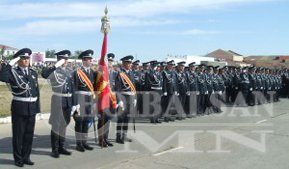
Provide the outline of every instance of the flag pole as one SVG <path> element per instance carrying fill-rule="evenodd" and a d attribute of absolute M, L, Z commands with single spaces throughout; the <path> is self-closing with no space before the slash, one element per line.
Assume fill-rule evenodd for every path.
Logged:
<path fill-rule="evenodd" d="M 109 18 L 107 14 L 108 14 L 108 9 L 106 5 L 104 12 L 106 14 L 102 17 L 101 22 L 102 22 L 101 31 L 104 35 L 103 43 L 102 48 L 101 55 L 100 66 L 107 66 L 105 62 L 105 57 L 107 53 L 107 36 L 110 30 L 110 23 Z M 102 139 L 100 144 L 101 148 L 103 148 L 103 144 L 105 135 L 105 123 L 104 125 L 105 117 L 105 109 L 102 107 L 101 107 L 102 109 L 100 113 L 102 113 L 102 117 L 101 124 L 102 122 L 101 133 L 99 133 L 103 136 L 99 139 Z M 107 69 L 107 67 L 104 67 L 100 69 Z M 108 70 L 107 73 L 109 73 Z M 104 71 L 106 70 L 101 70 Z"/>

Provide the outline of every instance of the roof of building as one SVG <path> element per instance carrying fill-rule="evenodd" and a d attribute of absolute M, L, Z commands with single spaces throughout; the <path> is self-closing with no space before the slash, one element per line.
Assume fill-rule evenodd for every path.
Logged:
<path fill-rule="evenodd" d="M 9 46 L 0 44 L 0 49 L 4 49 L 3 48 L 6 50 L 19 50 L 19 49 Z"/>

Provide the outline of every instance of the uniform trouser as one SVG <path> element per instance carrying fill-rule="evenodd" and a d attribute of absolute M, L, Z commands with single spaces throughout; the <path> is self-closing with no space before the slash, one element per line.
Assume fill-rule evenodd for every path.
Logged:
<path fill-rule="evenodd" d="M 184 111 L 177 111 L 180 112 L 185 112 L 185 108 L 186 98 L 187 97 L 185 93 L 184 94 L 180 94 L 178 98 L 179 98 L 180 101 L 182 106 L 181 106 Z M 180 117 L 183 117 L 184 115 L 180 113 L 178 113 L 179 118 Z"/>
<path fill-rule="evenodd" d="M 247 100 L 247 104 L 251 106 L 254 106 L 256 104 L 255 99 L 255 92 L 253 91 L 249 91 Z"/>
<path fill-rule="evenodd" d="M 202 94 L 201 93 L 197 99 L 197 104 L 198 110 L 197 114 L 201 115 L 205 113 L 206 107 L 206 99 L 208 96 L 209 95 Z"/>
<path fill-rule="evenodd" d="M 12 113 L 12 121 L 13 147 L 13 154 L 15 162 L 23 161 L 24 160 L 28 160 L 30 157 L 32 146 L 34 133 L 35 121 L 35 115 L 30 116 L 26 116 L 18 115 L 14 113 Z"/>
<path fill-rule="evenodd" d="M 229 86 L 227 86 L 225 90 L 225 95 L 226 93 L 225 98 L 225 103 L 227 103 L 227 104 L 232 102 L 233 100 L 232 92 L 233 94 L 232 90 L 233 91 L 231 87 Z"/>
<path fill-rule="evenodd" d="M 126 134 L 128 129 L 128 124 L 130 119 L 130 115 L 134 114 L 135 108 L 133 106 L 133 96 L 128 95 L 124 95 L 125 100 L 123 100 L 124 104 L 124 111 L 117 113 L 121 113 L 118 116 L 117 122 L 117 126 L 116 131 L 117 129 L 117 135 Z"/>
<path fill-rule="evenodd" d="M 190 92 L 190 96 L 188 96 L 186 97 L 185 110 L 186 114 L 190 114 L 195 116 L 197 113 L 198 106 L 197 105 L 197 99 L 198 95 L 197 97 L 196 92 Z"/>
<path fill-rule="evenodd" d="M 88 117 L 75 117 L 75 129 L 76 141 L 77 145 L 79 145 L 86 144 L 87 140 L 88 131 L 89 129 L 89 125 L 90 121 L 89 121 Z"/>
<path fill-rule="evenodd" d="M 174 95 L 166 95 L 168 96 L 163 96 L 162 99 L 163 104 L 162 108 L 163 106 L 162 111 L 162 116 L 167 117 L 168 117 L 172 116 L 172 112 L 169 110 L 167 109 L 170 107 L 168 107 L 170 103 L 171 99 L 173 99 Z"/>
<path fill-rule="evenodd" d="M 52 151 L 58 151 L 58 149 L 63 149 L 64 147 L 66 132 L 66 128 L 68 125 L 70 121 L 71 120 L 65 119 L 64 119 L 65 118 L 60 116 L 58 117 L 63 118 L 63 119 L 58 119 L 59 121 L 50 123 L 52 124 L 51 137 L 51 141 Z M 59 112 L 59 113 L 66 114 L 66 116 L 69 112 L 70 115 L 70 108 L 67 109 L 65 108 L 62 109 L 63 112 Z"/>
<path fill-rule="evenodd" d="M 218 93 L 221 91 L 217 91 L 213 94 L 211 94 L 210 100 L 213 110 L 215 113 L 220 112 L 221 112 L 221 104 L 222 96 Z"/>
<path fill-rule="evenodd" d="M 106 113 L 104 112 L 99 112 L 100 115 L 98 119 L 98 124 L 97 126 L 98 130 L 99 138 L 102 138 L 106 140 L 108 139 L 109 132 L 110 122 L 111 117 Z"/>
<path fill-rule="evenodd" d="M 232 103 L 234 104 L 236 101 L 238 95 L 240 91 L 239 89 L 233 88 L 232 93 Z"/>

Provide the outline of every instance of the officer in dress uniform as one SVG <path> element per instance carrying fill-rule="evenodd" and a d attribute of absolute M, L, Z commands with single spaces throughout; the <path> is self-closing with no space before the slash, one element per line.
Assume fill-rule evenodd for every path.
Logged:
<path fill-rule="evenodd" d="M 262 79 L 260 71 L 263 68 L 259 67 L 257 68 L 256 69 L 255 73 L 256 85 L 256 89 L 255 87 L 256 95 L 255 93 L 256 98 L 255 101 L 256 99 L 256 104 L 261 105 L 259 104 L 263 104 L 263 102 L 262 98 L 264 97 L 263 94 L 264 84 L 262 83 Z"/>
<path fill-rule="evenodd" d="M 51 141 L 52 151 L 51 156 L 55 158 L 59 158 L 59 154 L 68 155 L 72 153 L 65 149 L 65 144 L 66 128 L 70 122 L 70 115 L 80 106 L 76 106 L 73 94 L 74 94 L 75 87 L 73 78 L 72 73 L 66 67 L 68 58 L 72 53 L 68 50 L 64 50 L 56 53 L 55 54 L 57 57 L 58 62 L 53 66 L 48 68 L 44 68 L 42 72 L 42 77 L 48 80 L 49 78 L 53 93 L 51 100 L 51 114 L 48 122 L 52 125 L 51 134 Z"/>
<path fill-rule="evenodd" d="M 164 120 L 165 122 L 174 121 L 175 119 L 172 115 L 173 112 L 169 109 L 171 107 L 168 107 L 172 99 L 176 99 L 173 97 L 177 97 L 177 92 L 176 77 L 175 70 L 174 72 L 173 67 L 175 64 L 174 60 L 170 60 L 172 61 L 167 62 L 167 66 L 165 70 L 162 72 L 163 84 L 162 91 L 163 89 L 163 104 L 164 104 L 163 108 L 164 108 L 162 112 L 163 112 Z"/>
<path fill-rule="evenodd" d="M 155 60 L 150 62 L 151 68 L 146 74 L 145 77 L 145 86 L 148 88 L 145 90 L 149 92 L 150 100 L 151 102 L 155 95 L 157 96 L 161 96 L 162 94 L 162 76 L 158 69 L 158 68 L 160 64 L 158 61 Z M 150 118 L 150 122 L 155 124 L 156 123 L 161 123 L 160 119 L 161 113 L 161 109 L 157 110 L 153 110 L 152 108 L 154 107 L 151 107 L 146 110 L 150 110 L 149 113 L 151 113 Z"/>
<path fill-rule="evenodd" d="M 193 62 L 188 65 L 189 66 L 189 70 L 186 72 L 188 87 L 189 95 L 187 95 L 185 107 L 185 111 L 187 115 L 188 118 L 196 117 L 197 113 L 197 98 L 199 94 L 199 92 L 197 80 L 197 75 L 195 71 L 195 62 Z"/>
<path fill-rule="evenodd" d="M 87 144 L 87 137 L 89 128 L 89 124 L 94 121 L 94 116 L 92 108 L 93 103 L 93 99 L 96 84 L 97 73 L 91 69 L 91 63 L 94 51 L 90 50 L 86 50 L 86 51 L 81 52 L 78 58 L 82 60 L 82 66 L 74 71 L 73 74 L 73 78 L 75 87 L 75 104 L 80 105 L 80 109 L 78 110 L 81 112 L 76 111 L 74 112 L 73 117 L 75 121 L 75 126 L 76 146 L 76 150 L 82 152 L 86 150 L 93 150 L 93 148 Z"/>
<path fill-rule="evenodd" d="M 144 87 L 142 84 L 141 78 L 141 74 L 142 74 L 139 67 L 140 62 L 141 61 L 137 60 L 133 62 L 132 63 L 132 72 L 134 76 L 134 81 L 137 93 L 137 108 L 136 112 L 140 111 L 141 113 L 143 112 L 142 99 L 144 93 L 142 92 L 145 91 Z"/>
<path fill-rule="evenodd" d="M 249 98 L 250 84 L 248 72 L 248 67 L 243 67 L 242 69 L 242 73 L 240 75 L 241 80 L 240 85 L 241 90 L 243 97 L 243 98 L 244 99 L 240 100 L 241 102 L 240 106 L 247 106 L 249 102 Z"/>
<path fill-rule="evenodd" d="M 200 64 L 198 70 L 199 70 L 197 75 L 199 91 L 200 91 L 200 96 L 198 97 L 197 104 L 198 110 L 197 114 L 200 115 L 204 115 L 206 108 L 207 104 L 206 106 L 206 97 L 208 97 L 208 92 L 206 80 L 206 76 L 204 72 L 205 65 L 204 64 Z"/>
<path fill-rule="evenodd" d="M 30 165 L 34 165 L 30 158 L 34 133 L 35 123 L 35 118 L 36 114 L 40 112 L 39 89 L 37 72 L 30 68 L 29 67 L 30 62 L 29 62 L 32 51 L 28 48 L 24 48 L 15 53 L 12 60 L 6 65 L 2 64 L 3 68 L 0 72 L 0 81 L 8 83 L 11 87 L 11 91 L 13 96 L 11 107 L 12 121 L 12 127 L 13 153 L 15 165 L 22 168 L 24 164 Z M 17 68 L 12 66 L 18 63 Z"/>
<path fill-rule="evenodd" d="M 178 113 L 177 119 L 180 120 L 181 120 L 185 119 L 186 115 L 184 114 L 183 114 L 185 109 L 186 97 L 190 94 L 188 90 L 187 78 L 186 74 L 184 70 L 185 64 L 186 62 L 182 61 L 184 62 L 181 62 L 177 63 L 176 78 L 177 81 L 176 82 L 177 87 L 178 97 L 182 105 L 182 110 L 184 111 L 179 110 Z"/>
<path fill-rule="evenodd" d="M 128 125 L 130 118 L 130 116 L 134 115 L 134 113 L 137 101 L 136 98 L 136 91 L 134 81 L 134 76 L 131 70 L 132 60 L 133 60 L 133 56 L 129 55 L 125 57 L 124 56 L 121 60 L 122 62 L 122 66 L 116 77 L 115 84 L 115 91 L 119 94 L 118 97 L 119 112 L 117 122 L 117 126 L 116 141 L 117 143 L 124 144 L 124 142 L 132 142 L 132 139 L 131 139 L 127 137 Z"/>
<path fill-rule="evenodd" d="M 255 94 L 257 92 L 255 92 L 257 88 L 256 81 L 256 76 L 254 72 L 255 72 L 255 68 L 256 67 L 252 66 L 248 68 L 248 72 L 249 84 L 250 88 L 249 86 L 248 100 L 247 103 L 249 106 L 253 106 L 257 103 L 254 102 L 256 101 Z"/>

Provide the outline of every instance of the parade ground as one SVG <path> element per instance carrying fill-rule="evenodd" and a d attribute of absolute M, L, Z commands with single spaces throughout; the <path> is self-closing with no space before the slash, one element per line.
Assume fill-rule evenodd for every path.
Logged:
<path fill-rule="evenodd" d="M 140 118 L 136 120 L 136 132 L 133 131 L 132 123 L 129 127 L 129 137 L 133 139 L 133 143 L 119 144 L 115 143 L 115 121 L 111 125 L 110 138 L 114 145 L 112 148 L 101 148 L 94 143 L 93 125 L 90 129 L 90 144 L 94 147 L 94 151 L 76 152 L 75 147 L 74 124 L 73 119 L 67 131 L 67 148 L 72 151 L 72 156 L 67 156 L 61 155 L 59 159 L 55 159 L 50 156 L 51 149 L 50 142 L 50 126 L 47 120 L 40 120 L 36 122 L 35 133 L 31 160 L 36 163 L 33 167 L 25 165 L 24 168 L 51 169 L 92 169 L 105 168 L 109 169 L 116 168 L 122 169 L 125 168 L 138 169 L 151 168 L 166 169 L 181 168 L 204 169 L 285 169 L 289 168 L 288 155 L 289 157 L 289 126 L 288 99 L 281 99 L 280 102 L 251 107 L 222 107 L 223 112 L 220 114 L 213 114 L 174 122 L 158 124 L 151 124 L 148 119 Z M 11 124 L 0 124 L 0 169 L 7 169 L 16 168 L 14 164 L 12 152 L 11 129 Z"/>

